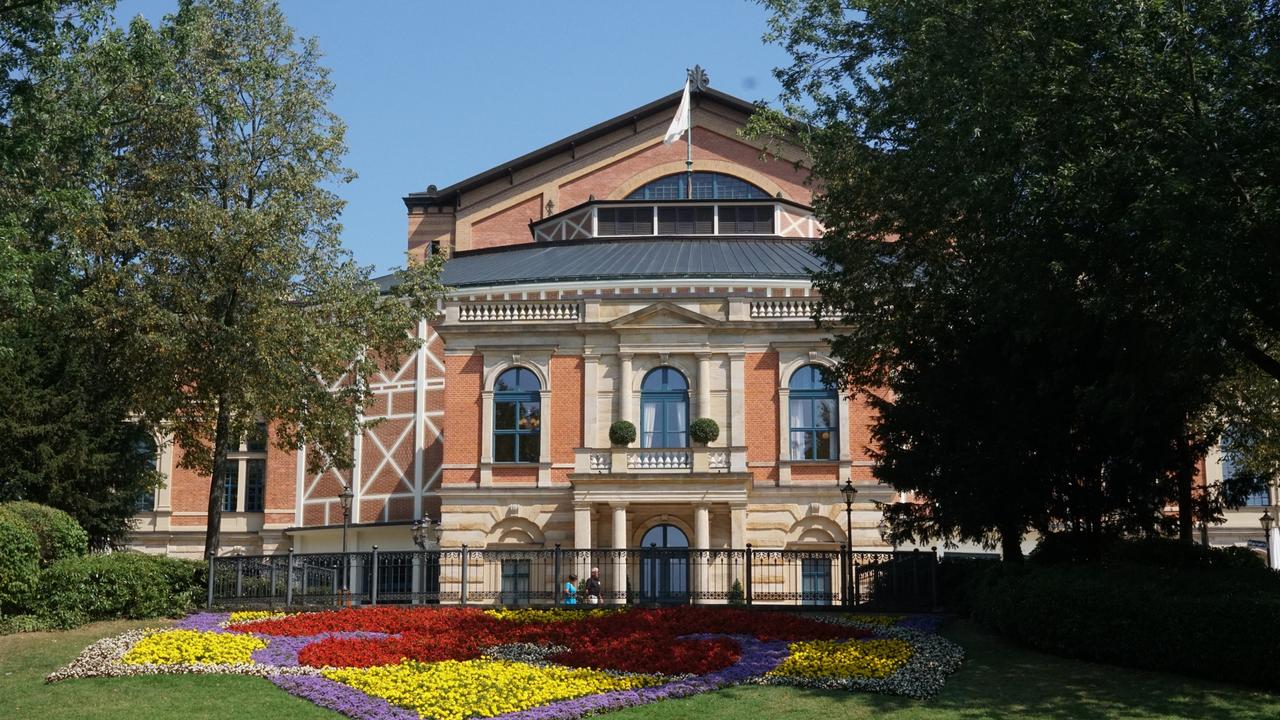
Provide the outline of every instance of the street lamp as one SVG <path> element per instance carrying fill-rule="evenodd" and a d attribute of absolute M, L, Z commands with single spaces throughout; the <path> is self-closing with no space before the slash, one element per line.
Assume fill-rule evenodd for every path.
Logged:
<path fill-rule="evenodd" d="M 425 515 L 422 519 L 414 521 L 412 532 L 413 542 L 421 549 L 425 549 L 429 546 L 438 547 L 442 533 L 442 523 L 438 520 L 434 520 Z"/>
<path fill-rule="evenodd" d="M 844 604 L 848 605 L 852 597 L 853 578 L 852 555 L 852 507 L 857 494 L 857 490 L 849 479 L 840 489 L 846 506 L 846 519 L 847 541 L 846 550 L 847 554 L 846 561 L 846 586 L 844 590 Z"/>
<path fill-rule="evenodd" d="M 344 601 L 349 591 L 348 585 L 349 581 L 348 558 L 347 554 L 348 548 L 348 533 L 353 495 L 350 486 L 344 486 L 342 492 L 338 495 L 343 514 L 342 547 L 342 569 L 343 573 L 342 588 Z"/>
<path fill-rule="evenodd" d="M 1277 563 L 1274 556 L 1275 550 L 1271 535 L 1272 530 L 1275 525 L 1275 518 L 1270 514 L 1269 510 L 1265 510 L 1259 521 L 1264 531 L 1264 536 L 1267 549 L 1267 561 L 1268 567 L 1275 568 Z"/>

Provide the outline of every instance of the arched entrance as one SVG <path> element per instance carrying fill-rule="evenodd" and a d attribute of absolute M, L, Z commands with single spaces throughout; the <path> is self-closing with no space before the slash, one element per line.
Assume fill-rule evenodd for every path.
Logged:
<path fill-rule="evenodd" d="M 689 543 L 686 534 L 674 525 L 660 524 L 649 529 L 642 538 L 639 602 L 659 604 L 683 604 L 689 602 Z"/>

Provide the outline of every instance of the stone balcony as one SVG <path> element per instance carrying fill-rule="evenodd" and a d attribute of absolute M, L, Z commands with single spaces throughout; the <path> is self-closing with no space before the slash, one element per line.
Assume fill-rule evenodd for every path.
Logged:
<path fill-rule="evenodd" d="M 626 474 L 669 474 L 739 473 L 746 472 L 746 447 L 714 447 L 697 446 L 685 448 L 635 448 L 623 447 L 601 448 L 575 448 L 575 474 L 619 475 Z"/>

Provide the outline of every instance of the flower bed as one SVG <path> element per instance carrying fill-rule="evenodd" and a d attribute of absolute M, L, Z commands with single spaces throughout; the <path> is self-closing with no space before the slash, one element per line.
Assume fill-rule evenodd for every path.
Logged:
<path fill-rule="evenodd" d="M 506 720 L 563 720 L 747 682 L 865 690 L 922 697 L 934 695 L 964 656 L 958 647 L 928 631 L 937 624 L 915 616 L 802 614 L 733 608 L 486 610 L 475 608 L 376 607 L 285 615 L 277 613 L 199 613 L 166 630 L 136 631 L 98 642 L 48 679 L 109 675 L 206 672 L 262 675 L 289 692 L 359 720 L 502 718 Z"/>

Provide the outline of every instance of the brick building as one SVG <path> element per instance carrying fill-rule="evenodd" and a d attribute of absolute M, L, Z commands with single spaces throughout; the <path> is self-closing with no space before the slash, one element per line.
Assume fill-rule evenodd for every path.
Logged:
<path fill-rule="evenodd" d="M 264 438 L 250 439 L 232 456 L 222 525 L 224 552 L 330 552 L 340 547 L 342 488 L 352 488 L 351 550 L 412 548 L 411 522 L 425 516 L 441 520 L 443 548 L 642 547 L 837 549 L 847 535 L 840 485 L 850 479 L 859 490 L 853 516 L 853 546 L 867 551 L 884 549 L 875 502 L 895 499 L 870 476 L 867 405 L 828 388 L 817 369 L 830 364 L 824 332 L 810 320 L 816 304 L 809 273 L 819 265 L 805 241 L 819 235 L 799 148 L 773 148 L 774 156 L 738 134 L 753 105 L 712 89 L 693 94 L 693 177 L 686 176 L 685 142 L 662 143 L 681 94 L 665 97 L 460 182 L 406 195 L 409 251 L 449 253 L 444 280 L 453 288 L 440 322 L 417 325 L 424 349 L 374 378 L 375 400 L 367 410 L 382 423 L 355 440 L 355 469 L 310 475 L 302 453 L 283 453 Z M 134 545 L 149 551 L 198 557 L 203 546 L 208 480 L 176 467 L 175 449 L 166 449 L 158 460 L 169 481 L 138 518 Z M 689 423 L 700 416 L 717 421 L 720 437 L 704 446 L 689 439 Z M 639 438 L 628 447 L 611 446 L 608 428 L 619 419 L 633 423 Z"/>

